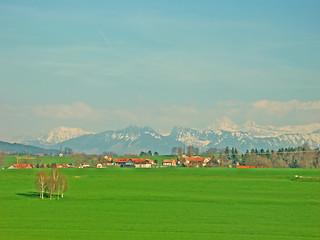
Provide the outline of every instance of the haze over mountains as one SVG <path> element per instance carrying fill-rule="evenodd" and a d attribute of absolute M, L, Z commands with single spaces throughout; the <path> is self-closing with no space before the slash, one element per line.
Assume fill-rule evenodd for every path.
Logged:
<path fill-rule="evenodd" d="M 277 149 L 283 147 L 295 147 L 307 143 L 313 148 L 318 148 L 320 145 L 320 123 L 306 125 L 277 127 L 271 126 L 262 126 L 250 120 L 241 126 L 237 125 L 227 118 L 216 121 L 212 126 L 202 130 L 182 127 L 174 127 L 170 133 L 166 134 L 159 133 L 150 127 L 142 127 L 132 126 L 119 130 L 110 130 L 98 133 L 89 132 L 78 128 L 74 128 L 60 127 L 52 130 L 46 135 L 34 140 L 26 139 L 22 141 L 22 143 L 44 148 L 53 148 L 58 149 L 68 147 L 72 149 L 76 152 L 82 152 L 94 154 L 110 151 L 120 154 L 129 153 L 139 154 L 142 151 L 156 151 L 162 154 L 170 154 L 173 147 L 192 145 L 199 148 L 202 151 L 211 148 L 235 147 L 242 152 L 252 148 Z"/>

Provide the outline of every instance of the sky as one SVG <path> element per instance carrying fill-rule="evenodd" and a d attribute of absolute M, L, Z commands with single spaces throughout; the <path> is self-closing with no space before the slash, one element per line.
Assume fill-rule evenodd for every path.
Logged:
<path fill-rule="evenodd" d="M 130 125 L 149 126 L 161 132 L 168 132 L 175 126 L 179 126 L 204 129 L 212 126 L 216 119 L 227 117 L 239 125 L 251 120 L 263 125 L 300 125 L 320 122 L 320 13 L 320 1 L 316 0 L 200 0 L 196 1 L 186 0 L 155 1 L 145 0 L 88 1 L 82 0 L 45 1 L 41 0 L 0 0 L 0 140 L 12 140 L 20 136 L 37 136 L 59 126 L 75 127 L 94 132 L 123 128 Z"/>

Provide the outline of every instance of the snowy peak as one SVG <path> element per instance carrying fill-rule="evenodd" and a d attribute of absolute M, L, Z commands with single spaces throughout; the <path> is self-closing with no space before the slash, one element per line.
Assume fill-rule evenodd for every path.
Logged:
<path fill-rule="evenodd" d="M 40 138 L 39 140 L 44 143 L 56 144 L 70 139 L 79 137 L 83 135 L 89 134 L 93 134 L 92 132 L 88 132 L 83 130 L 79 128 L 71 128 L 62 126 L 52 130 L 46 135 Z"/>
<path fill-rule="evenodd" d="M 285 126 L 279 127 L 269 126 L 265 126 L 259 125 L 252 121 L 248 121 L 242 126 L 243 131 L 247 132 L 251 134 L 256 137 L 277 137 L 281 135 L 290 134 L 310 134 L 319 131 L 320 127 L 320 123 L 311 124 L 307 125 Z"/>
<path fill-rule="evenodd" d="M 215 125 L 208 126 L 208 129 L 212 129 L 218 131 L 216 130 L 221 131 L 221 130 L 224 131 L 233 132 L 241 130 L 240 129 L 240 127 L 230 119 L 226 116 L 221 119 L 217 119 L 214 124 Z"/>
<path fill-rule="evenodd" d="M 248 133 L 253 136 L 258 138 L 271 137 L 276 137 L 287 134 L 307 134 L 318 133 L 320 130 L 320 123 L 304 125 L 283 126 L 279 127 L 267 125 L 268 126 L 260 125 L 253 121 L 248 121 L 240 126 L 233 122 L 228 117 L 224 117 L 221 119 L 217 119 L 214 124 L 208 127 L 208 129 L 214 130 L 217 134 L 221 135 L 223 133 L 220 131 L 231 132 L 244 132 Z"/>

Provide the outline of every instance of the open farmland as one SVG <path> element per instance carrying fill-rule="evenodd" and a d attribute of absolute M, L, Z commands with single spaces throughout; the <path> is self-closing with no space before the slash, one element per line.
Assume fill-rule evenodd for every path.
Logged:
<path fill-rule="evenodd" d="M 0 239 L 247 239 L 320 239 L 320 181 L 292 181 L 295 175 L 312 177 L 316 178 L 320 176 L 320 171 L 315 169 L 258 169 L 192 168 L 134 169 L 111 168 L 107 169 L 95 169 L 61 169 L 67 175 L 70 188 L 63 200 L 40 200 L 35 194 L 33 186 L 34 178 L 39 169 L 0 170 Z"/>

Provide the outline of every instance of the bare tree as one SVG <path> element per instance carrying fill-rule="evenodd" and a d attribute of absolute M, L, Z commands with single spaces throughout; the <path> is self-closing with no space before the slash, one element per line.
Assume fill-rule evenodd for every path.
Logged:
<path fill-rule="evenodd" d="M 177 147 L 173 147 L 172 150 L 172 155 L 178 155 L 178 148 Z"/>
<path fill-rule="evenodd" d="M 48 181 L 48 177 L 46 172 L 42 170 L 38 172 L 35 179 L 35 187 L 39 192 L 41 200 L 42 198 L 43 200 L 43 196 L 45 191 L 47 187 Z"/>
<path fill-rule="evenodd" d="M 65 197 L 64 196 L 64 193 L 69 189 L 67 179 L 65 175 L 62 175 L 59 180 L 58 188 L 60 193 L 61 193 L 61 198 Z"/>
<path fill-rule="evenodd" d="M 182 156 L 183 155 L 183 151 L 182 147 L 178 147 L 178 156 Z"/>
<path fill-rule="evenodd" d="M 50 200 L 52 199 L 52 195 L 53 197 L 55 190 L 56 192 L 57 183 L 55 179 L 52 176 L 48 179 L 47 184 L 47 188 L 49 192 Z"/>
<path fill-rule="evenodd" d="M 187 148 L 187 154 L 190 158 L 192 156 L 192 152 L 193 148 L 190 144 Z"/>
<path fill-rule="evenodd" d="M 62 178 L 61 169 L 53 167 L 52 169 L 51 167 L 51 172 L 53 180 L 54 184 L 55 182 L 54 191 L 52 192 L 57 192 L 57 196 L 59 200 L 60 192 L 60 186 L 59 188 L 60 180 L 61 176 Z"/>

